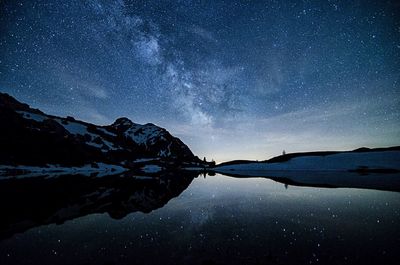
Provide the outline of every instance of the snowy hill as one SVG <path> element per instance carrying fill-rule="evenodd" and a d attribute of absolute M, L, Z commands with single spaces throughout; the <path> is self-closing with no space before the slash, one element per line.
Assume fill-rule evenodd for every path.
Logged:
<path fill-rule="evenodd" d="M 219 165 L 214 170 L 222 172 L 227 171 L 274 171 L 278 170 L 283 171 L 359 171 L 361 172 L 376 171 L 386 172 L 391 171 L 400 171 L 400 148 L 393 147 L 395 148 L 368 149 L 360 149 L 349 152 L 317 152 L 285 155 L 280 157 L 273 158 L 264 162 L 229 163 Z"/>
<path fill-rule="evenodd" d="M 99 126 L 77 120 L 71 117 L 63 118 L 45 114 L 39 110 L 30 108 L 27 104 L 21 103 L 7 94 L 0 93 L 0 122 L 1 126 L 0 137 L 0 165 L 16 165 L 45 166 L 49 164 L 56 164 L 66 166 L 83 166 L 89 164 L 101 162 L 107 164 L 117 164 L 129 167 L 132 161 L 142 158 L 155 158 L 177 163 L 199 161 L 182 141 L 170 134 L 167 130 L 150 123 L 143 125 L 134 123 L 127 118 L 119 118 L 112 124 L 108 126 Z"/>

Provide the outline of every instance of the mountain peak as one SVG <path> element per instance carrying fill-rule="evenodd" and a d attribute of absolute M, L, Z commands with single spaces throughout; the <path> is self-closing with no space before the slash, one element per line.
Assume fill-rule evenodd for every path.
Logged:
<path fill-rule="evenodd" d="M 112 125 L 110 126 L 114 127 L 127 126 L 132 126 L 134 124 L 129 118 L 123 117 L 119 117 L 121 118 L 116 119 Z"/>

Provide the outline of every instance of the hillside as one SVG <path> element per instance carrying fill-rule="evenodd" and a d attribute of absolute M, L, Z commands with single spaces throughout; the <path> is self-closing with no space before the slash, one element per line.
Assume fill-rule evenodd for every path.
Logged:
<path fill-rule="evenodd" d="M 100 126 L 77 120 L 71 117 L 66 118 L 49 115 L 18 101 L 8 94 L 0 93 L 0 122 L 1 126 L 0 137 L 0 165 L 15 166 L 27 165 L 26 166 L 46 167 L 50 165 L 67 166 L 82 166 L 90 164 L 95 168 L 97 163 L 104 163 L 108 165 L 122 165 L 130 168 L 135 162 L 141 159 L 150 159 L 167 162 L 175 165 L 185 162 L 196 162 L 200 161 L 181 140 L 173 136 L 165 129 L 150 123 L 142 125 L 133 122 L 127 118 L 120 118 L 110 125 L 106 126 Z"/>

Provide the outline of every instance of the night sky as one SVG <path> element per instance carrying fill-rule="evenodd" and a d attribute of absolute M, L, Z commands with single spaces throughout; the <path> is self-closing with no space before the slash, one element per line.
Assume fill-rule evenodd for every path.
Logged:
<path fill-rule="evenodd" d="M 284 148 L 288 152 L 319 150 L 348 150 L 364 146 L 372 147 L 400 145 L 400 5 L 394 1 L 166 1 L 77 1 L 22 1 L 6 0 L 0 2 L 0 90 L 50 114 L 64 116 L 69 115 L 96 124 L 109 124 L 118 117 L 125 116 L 138 123 L 151 122 L 166 128 L 185 142 L 195 154 L 219 161 L 234 159 L 264 159 L 280 154 Z"/>

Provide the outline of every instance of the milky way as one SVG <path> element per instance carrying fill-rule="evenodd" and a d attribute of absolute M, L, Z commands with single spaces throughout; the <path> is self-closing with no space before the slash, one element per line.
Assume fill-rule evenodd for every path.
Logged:
<path fill-rule="evenodd" d="M 347 150 L 362 146 L 376 147 L 400 144 L 400 6 L 393 1 L 180 1 L 2 1 L 0 21 L 0 91 L 9 93 L 18 99 L 51 114 L 64 116 L 69 115 L 94 123 L 106 124 L 123 115 L 139 123 L 152 122 L 164 127 L 187 143 L 196 154 L 221 161 L 231 159 L 264 159 L 278 154 L 284 149 L 288 152 L 315 150 Z"/>

